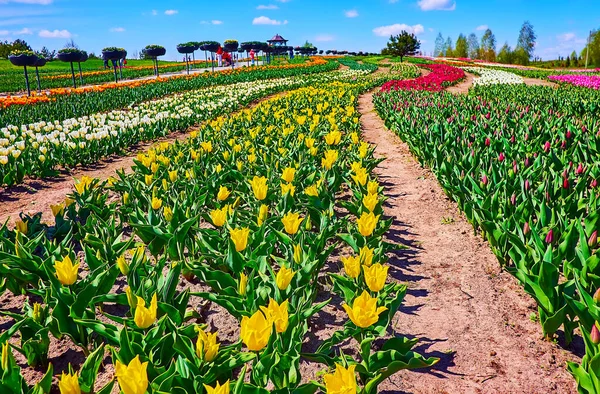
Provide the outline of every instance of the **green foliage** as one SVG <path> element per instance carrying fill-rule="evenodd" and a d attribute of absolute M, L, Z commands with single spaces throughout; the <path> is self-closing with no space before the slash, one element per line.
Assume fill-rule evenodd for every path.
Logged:
<path fill-rule="evenodd" d="M 420 43 L 415 34 L 402 31 L 399 35 L 391 36 L 387 44 L 387 54 L 394 56 L 399 56 L 402 62 L 402 58 L 408 55 L 413 55 L 417 52 L 420 47 Z"/>

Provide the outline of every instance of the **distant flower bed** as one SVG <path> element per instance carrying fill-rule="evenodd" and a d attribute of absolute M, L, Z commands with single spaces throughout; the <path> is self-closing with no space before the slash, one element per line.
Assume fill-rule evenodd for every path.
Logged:
<path fill-rule="evenodd" d="M 441 64 L 433 64 L 429 65 L 423 65 L 423 67 L 429 69 L 432 73 L 415 79 L 401 80 L 396 80 L 388 82 L 382 86 L 382 91 L 399 90 L 417 90 L 440 91 L 444 89 L 445 87 L 450 86 L 465 78 L 465 74 L 464 71 L 458 68 Z"/>
<path fill-rule="evenodd" d="M 580 86 L 595 89 L 600 89 L 600 76 L 592 75 L 554 75 L 547 78 L 552 81 L 571 84 L 576 86 Z"/>

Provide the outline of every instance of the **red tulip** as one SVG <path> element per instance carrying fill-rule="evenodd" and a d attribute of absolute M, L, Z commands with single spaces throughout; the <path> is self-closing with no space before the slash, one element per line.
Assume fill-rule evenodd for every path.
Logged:
<path fill-rule="evenodd" d="M 498 157 L 498 159 L 501 163 L 502 162 L 505 160 L 505 155 L 501 152 Z"/>
<path fill-rule="evenodd" d="M 597 231 L 594 231 L 591 235 L 588 240 L 588 245 L 590 248 L 594 248 L 597 246 L 598 242 L 598 236 Z"/>
<path fill-rule="evenodd" d="M 579 163 L 579 164 L 576 170 L 576 174 L 581 175 L 584 171 L 584 169 L 582 163 Z"/>
<path fill-rule="evenodd" d="M 597 327 L 595 322 L 594 325 L 592 327 L 590 334 L 591 342 L 597 345 L 598 344 L 600 343 L 600 332 Z"/>
<path fill-rule="evenodd" d="M 547 244 L 551 244 L 553 241 L 553 230 L 549 230 L 549 231 L 545 239 L 545 241 Z"/>
<path fill-rule="evenodd" d="M 564 178 L 563 183 L 563 189 L 569 189 L 569 182 L 568 178 Z"/>
<path fill-rule="evenodd" d="M 545 141 L 547 142 L 545 143 L 543 148 L 546 153 L 548 153 L 550 151 L 551 145 L 549 141 Z"/>
<path fill-rule="evenodd" d="M 481 178 L 481 182 L 484 186 L 488 184 L 488 179 L 486 175 L 484 173 Z"/>
<path fill-rule="evenodd" d="M 566 133 L 566 138 L 569 139 L 571 138 L 572 134 L 570 130 L 569 129 Z M 585 130 L 584 131 L 585 133 Z"/>
<path fill-rule="evenodd" d="M 488 146 L 489 147 L 491 142 L 489 137 L 487 137 L 485 141 L 485 146 Z"/>
<path fill-rule="evenodd" d="M 597 180 L 595 179 L 593 179 L 590 184 L 590 185 L 592 188 L 596 188 L 597 186 Z"/>

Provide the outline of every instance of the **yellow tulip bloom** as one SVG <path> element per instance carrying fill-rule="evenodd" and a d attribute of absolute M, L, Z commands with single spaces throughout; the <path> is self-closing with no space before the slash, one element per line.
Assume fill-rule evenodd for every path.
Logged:
<path fill-rule="evenodd" d="M 300 264 L 302 261 L 303 256 L 302 258 L 303 253 L 301 245 L 298 244 L 293 246 L 293 259 L 296 264 Z"/>
<path fill-rule="evenodd" d="M 156 163 L 152 163 L 151 165 L 151 169 L 152 173 L 156 173 L 158 171 L 159 167 L 160 166 Z"/>
<path fill-rule="evenodd" d="M 23 234 L 27 234 L 28 228 L 28 226 L 27 221 L 24 221 L 20 219 L 17 219 L 15 223 L 15 229 L 19 232 Z"/>
<path fill-rule="evenodd" d="M 361 168 L 356 171 L 356 175 L 351 176 L 357 184 L 361 186 L 363 186 L 367 183 L 368 175 L 367 171 L 365 168 Z"/>
<path fill-rule="evenodd" d="M 365 328 L 369 327 L 377 322 L 379 318 L 379 315 L 387 309 L 386 307 L 377 307 L 377 299 L 370 296 L 368 292 L 365 289 L 362 294 L 354 300 L 352 308 L 348 305 L 344 303 L 343 307 L 347 313 L 351 321 L 357 326 L 361 328 Z"/>
<path fill-rule="evenodd" d="M 240 278 L 238 286 L 238 291 L 240 295 L 245 296 L 246 294 L 248 278 L 244 273 L 240 273 Z"/>
<path fill-rule="evenodd" d="M 313 148 L 316 141 L 314 138 L 306 138 L 305 141 L 305 146 L 310 149 Z"/>
<path fill-rule="evenodd" d="M 211 140 L 206 142 L 204 142 L 200 143 L 201 148 L 207 153 L 211 153 L 213 149 Z"/>
<path fill-rule="evenodd" d="M 167 222 L 171 222 L 171 221 L 173 217 L 173 212 L 171 208 L 169 207 L 164 207 L 163 212 L 164 217 Z"/>
<path fill-rule="evenodd" d="M 366 245 L 360 249 L 360 250 L 359 256 L 361 264 L 365 265 L 365 266 L 369 267 L 372 265 L 374 248 L 369 248 Z"/>
<path fill-rule="evenodd" d="M 3 371 L 6 371 L 8 368 L 9 357 L 13 354 L 12 353 L 9 342 L 7 340 L 6 342 L 2 344 L 2 350 L 1 357 L 0 366 Z"/>
<path fill-rule="evenodd" d="M 327 150 L 325 153 L 324 158 L 322 158 L 322 167 L 323 167 L 327 170 L 331 169 L 333 165 L 337 160 L 339 156 L 339 152 L 336 150 Z"/>
<path fill-rule="evenodd" d="M 316 185 L 311 185 L 305 189 L 304 193 L 309 196 L 318 197 L 319 193 L 318 189 Z"/>
<path fill-rule="evenodd" d="M 115 368 L 115 372 L 120 388 L 124 394 L 145 394 L 148 387 L 148 381 L 147 370 L 148 362 L 141 363 L 138 355 L 127 365 L 122 364 L 118 359 Z"/>
<path fill-rule="evenodd" d="M 207 333 L 203 330 L 199 330 L 199 335 L 198 339 L 196 343 L 196 354 L 198 357 L 206 362 L 210 362 L 214 360 L 217 356 L 220 345 L 217 341 L 217 333 Z"/>
<path fill-rule="evenodd" d="M 257 219 L 257 222 L 258 226 L 262 226 L 262 225 L 267 218 L 268 214 L 268 206 L 263 204 L 264 205 L 261 205 Z"/>
<path fill-rule="evenodd" d="M 298 213 L 289 212 L 282 218 L 281 222 L 283 223 L 286 233 L 290 235 L 293 235 L 297 233 L 300 225 L 305 218 L 300 218 Z"/>
<path fill-rule="evenodd" d="M 153 196 L 151 202 L 151 206 L 153 210 L 157 210 L 161 208 L 162 206 L 162 200 L 157 198 L 158 197 Z"/>
<path fill-rule="evenodd" d="M 240 252 L 246 249 L 248 241 L 249 233 L 249 228 L 237 228 L 230 230 L 230 237 L 234 244 L 236 249 L 236 251 Z"/>
<path fill-rule="evenodd" d="M 137 303 L 134 316 L 134 320 L 139 329 L 145 329 L 149 327 L 155 323 L 157 315 L 157 296 L 155 292 L 151 300 L 150 307 L 146 308 L 144 299 L 138 296 L 137 297 Z"/>
<path fill-rule="evenodd" d="M 281 333 L 285 332 L 289 324 L 288 309 L 288 304 L 289 304 L 287 300 L 279 305 L 275 300 L 271 298 L 268 307 L 261 306 L 260 308 L 271 323 L 275 325 L 276 332 Z"/>
<path fill-rule="evenodd" d="M 261 351 L 268 343 L 272 329 L 272 325 L 261 311 L 256 311 L 250 318 L 246 316 L 243 317 L 241 323 L 241 328 L 240 337 L 249 350 L 254 351 Z"/>
<path fill-rule="evenodd" d="M 368 195 L 364 196 L 362 201 L 364 206 L 371 212 L 374 212 L 378 204 L 378 195 L 376 194 L 366 194 Z"/>
<path fill-rule="evenodd" d="M 339 131 L 335 130 L 337 131 L 332 131 L 325 135 L 325 140 L 328 145 L 336 145 L 340 143 L 342 134 Z"/>
<path fill-rule="evenodd" d="M 79 194 L 83 194 L 85 190 L 87 190 L 91 184 L 93 180 L 93 179 L 87 176 L 83 176 L 78 180 L 76 180 L 75 185 L 76 190 Z"/>
<path fill-rule="evenodd" d="M 379 185 L 377 181 L 369 181 L 367 187 L 367 192 L 370 194 L 378 194 Z"/>
<path fill-rule="evenodd" d="M 281 190 L 282 196 L 284 196 L 288 193 L 290 193 L 291 196 L 294 196 L 295 192 L 295 186 L 292 184 L 283 184 L 282 182 L 281 186 Z"/>
<path fill-rule="evenodd" d="M 229 191 L 227 187 L 223 186 L 220 186 L 219 191 L 217 195 L 217 199 L 220 201 L 222 201 L 226 200 L 229 196 L 231 192 Z"/>
<path fill-rule="evenodd" d="M 289 285 L 295 274 L 295 272 L 291 269 L 285 268 L 287 267 L 282 266 L 276 276 L 276 283 L 279 289 L 283 291 L 286 290 Z"/>
<path fill-rule="evenodd" d="M 365 281 L 369 289 L 374 292 L 378 292 L 382 290 L 385 284 L 387 277 L 388 270 L 389 266 L 383 266 L 378 263 L 371 266 L 372 267 L 363 266 Z"/>
<path fill-rule="evenodd" d="M 210 216 L 214 226 L 219 227 L 223 226 L 226 223 L 227 219 L 228 207 L 226 206 L 225 208 L 212 210 L 210 213 Z"/>
<path fill-rule="evenodd" d="M 255 176 L 250 182 L 255 198 L 260 201 L 264 200 L 267 196 L 268 192 L 267 177 L 261 177 Z"/>
<path fill-rule="evenodd" d="M 356 394 L 357 390 L 357 386 L 355 372 L 356 365 L 350 365 L 347 369 L 336 363 L 336 371 L 332 374 L 325 374 L 324 379 L 326 390 L 326 394 Z"/>
<path fill-rule="evenodd" d="M 341 259 L 343 263 L 344 267 L 344 271 L 345 271 L 347 276 L 351 278 L 357 278 L 360 274 L 360 269 L 361 265 L 359 257 L 349 256 L 347 257 L 342 257 Z"/>
<path fill-rule="evenodd" d="M 56 217 L 60 215 L 61 216 L 63 215 L 64 211 L 64 206 L 61 202 L 61 204 L 55 204 L 57 205 L 51 204 L 50 206 L 53 216 Z"/>
<path fill-rule="evenodd" d="M 145 175 L 145 184 L 150 187 L 153 182 L 153 175 Z"/>
<path fill-rule="evenodd" d="M 128 192 L 125 192 L 123 195 L 123 204 L 125 204 L 125 205 L 129 203 L 130 196 Z"/>
<path fill-rule="evenodd" d="M 229 394 L 230 392 L 230 381 L 228 380 L 221 386 L 218 381 L 216 385 L 214 388 L 205 384 L 203 384 L 206 391 L 206 394 Z"/>
<path fill-rule="evenodd" d="M 358 229 L 359 233 L 365 237 L 371 236 L 376 227 L 380 216 L 380 215 L 375 216 L 372 212 L 368 214 L 363 212 L 360 218 L 357 221 Z"/>
<path fill-rule="evenodd" d="M 78 379 L 78 374 L 76 373 L 72 375 L 63 373 L 60 380 L 58 384 L 59 389 L 61 394 L 81 394 L 81 391 Z"/>
<path fill-rule="evenodd" d="M 54 266 L 58 280 L 60 281 L 62 285 L 69 286 L 73 284 L 77 281 L 78 271 L 80 264 L 81 263 L 73 264 L 69 256 L 65 256 L 63 260 L 55 262 Z"/>
<path fill-rule="evenodd" d="M 124 256 L 122 254 L 121 256 L 117 258 L 117 262 L 116 262 L 119 269 L 123 275 L 127 275 L 129 272 L 129 265 L 126 261 Z"/>
<path fill-rule="evenodd" d="M 288 167 L 283 170 L 283 172 L 281 178 L 285 181 L 289 183 L 293 182 L 295 175 L 296 170 L 294 168 Z"/>
<path fill-rule="evenodd" d="M 171 182 L 175 182 L 177 180 L 178 176 L 178 170 L 168 171 L 169 179 Z"/>
<path fill-rule="evenodd" d="M 65 208 L 68 207 L 74 203 L 75 201 L 74 199 L 67 197 L 66 197 L 64 202 Z"/>

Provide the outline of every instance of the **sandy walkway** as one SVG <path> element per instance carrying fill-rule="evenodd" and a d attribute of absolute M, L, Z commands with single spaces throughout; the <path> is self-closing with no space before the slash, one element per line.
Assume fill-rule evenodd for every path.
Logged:
<path fill-rule="evenodd" d="M 376 155 L 387 158 L 376 170 L 389 198 L 385 213 L 395 219 L 389 235 L 390 240 L 408 245 L 412 249 L 401 251 L 390 260 L 395 278 L 409 283 L 409 291 L 395 327 L 398 332 L 422 339 L 417 351 L 442 359 L 435 369 L 416 372 L 406 371 L 393 376 L 386 386 L 395 388 L 385 392 L 443 393 L 575 393 L 575 382 L 566 370 L 565 360 L 576 357 L 554 344 L 542 340 L 539 323 L 530 320 L 530 315 L 536 311 L 535 303 L 509 274 L 501 271 L 499 264 L 486 243 L 474 236 L 472 227 L 460 214 L 455 204 L 446 197 L 436 179 L 430 171 L 422 168 L 399 138 L 386 129 L 382 121 L 374 111 L 371 93 L 360 96 L 359 110 L 363 115 L 361 120 L 366 140 L 377 145 Z"/>

